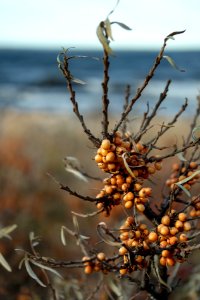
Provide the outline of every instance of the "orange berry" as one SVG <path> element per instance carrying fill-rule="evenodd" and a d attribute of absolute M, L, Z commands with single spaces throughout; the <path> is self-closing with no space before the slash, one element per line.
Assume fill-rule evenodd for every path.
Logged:
<path fill-rule="evenodd" d="M 154 242 L 158 240 L 158 236 L 156 232 L 150 232 L 148 238 L 150 242 Z"/>
<path fill-rule="evenodd" d="M 165 236 L 169 234 L 169 228 L 167 226 L 163 225 L 160 230 L 160 233 Z"/>
<path fill-rule="evenodd" d="M 112 152 L 108 152 L 108 154 L 106 156 L 106 162 L 114 162 L 115 160 L 115 154 Z"/>
<path fill-rule="evenodd" d="M 176 227 L 172 227 L 171 229 L 170 227 L 170 234 L 172 235 L 176 235 L 178 233 L 178 229 Z"/>
<path fill-rule="evenodd" d="M 112 186 L 107 185 L 106 187 L 105 185 L 105 190 L 106 194 L 112 194 L 113 190 Z"/>
<path fill-rule="evenodd" d="M 154 165 L 156 169 L 157 170 L 161 170 L 162 168 L 162 163 L 160 162 L 155 162 Z"/>
<path fill-rule="evenodd" d="M 167 225 L 167 227 L 170 223 L 170 217 L 167 215 L 166 215 L 162 217 L 161 222 L 163 225 Z"/>
<path fill-rule="evenodd" d="M 128 251 L 123 245 L 120 249 L 119 247 L 119 255 L 125 255 Z"/>
<path fill-rule="evenodd" d="M 132 242 L 132 247 L 138 247 L 139 246 L 139 242 L 135 240 Z"/>
<path fill-rule="evenodd" d="M 127 201 L 127 203 L 126 201 L 124 205 L 126 209 L 129 209 L 133 207 L 133 201 Z"/>
<path fill-rule="evenodd" d="M 116 164 L 112 163 L 109 163 L 107 166 L 109 171 L 115 171 L 116 169 Z"/>
<path fill-rule="evenodd" d="M 141 263 L 143 261 L 143 257 L 141 255 L 137 255 L 137 258 L 136 256 L 135 260 L 137 263 Z"/>
<path fill-rule="evenodd" d="M 184 222 L 183 227 L 185 231 L 190 231 L 192 227 L 190 223 L 191 222 Z"/>
<path fill-rule="evenodd" d="M 133 182 L 133 178 L 130 176 L 129 175 L 126 179 L 126 183 L 132 184 L 131 183 Z"/>
<path fill-rule="evenodd" d="M 178 219 L 175 223 L 175 226 L 179 231 L 182 227 L 183 229 L 183 222 L 179 220 Z"/>
<path fill-rule="evenodd" d="M 175 264 L 175 260 L 172 258 L 166 258 L 166 264 L 169 266 L 174 266 Z"/>
<path fill-rule="evenodd" d="M 123 183 L 121 187 L 121 188 L 125 193 L 127 191 L 130 185 L 127 183 Z"/>
<path fill-rule="evenodd" d="M 184 242 L 188 240 L 188 238 L 183 232 L 179 237 L 180 242 Z"/>
<path fill-rule="evenodd" d="M 161 254 L 162 254 L 162 256 L 166 258 L 170 256 L 170 251 L 168 250 L 163 250 Z"/>
<path fill-rule="evenodd" d="M 178 163 L 174 163 L 172 166 L 172 170 L 174 171 L 178 171 L 179 169 L 179 164 Z"/>
<path fill-rule="evenodd" d="M 123 241 L 128 239 L 129 237 L 129 235 L 127 231 L 120 234 L 120 239 Z"/>
<path fill-rule="evenodd" d="M 134 186 L 134 190 L 136 191 L 140 191 L 142 187 L 142 185 L 138 183 L 135 183 Z"/>
<path fill-rule="evenodd" d="M 150 165 L 147 169 L 148 173 L 150 174 L 154 174 L 156 171 L 155 167 L 151 166 Z"/>
<path fill-rule="evenodd" d="M 134 217 L 130 216 L 126 219 L 126 223 L 129 225 L 132 225 L 134 222 Z"/>
<path fill-rule="evenodd" d="M 164 240 L 160 242 L 160 248 L 166 248 L 168 245 L 167 241 L 165 240 Z"/>
<path fill-rule="evenodd" d="M 129 192 L 126 194 L 125 195 L 123 198 L 124 201 L 130 201 L 134 199 L 134 194 L 131 192 Z"/>
<path fill-rule="evenodd" d="M 163 266 L 166 266 L 166 258 L 161 256 L 160 260 L 160 264 Z"/>
<path fill-rule="evenodd" d="M 139 212 L 144 212 L 145 208 L 146 207 L 142 204 L 137 204 L 136 207 Z"/>
<path fill-rule="evenodd" d="M 119 271 L 121 275 L 123 275 L 127 274 L 127 269 L 125 268 L 121 268 Z"/>
<path fill-rule="evenodd" d="M 175 236 L 169 238 L 169 243 L 170 245 L 174 245 L 178 242 L 178 238 Z"/>
<path fill-rule="evenodd" d="M 141 231 L 137 230 L 134 232 L 136 238 L 139 239 L 141 236 Z"/>
<path fill-rule="evenodd" d="M 101 210 L 103 207 L 103 203 L 97 203 L 97 205 L 96 206 L 98 210 Z"/>
<path fill-rule="evenodd" d="M 139 143 L 138 142 L 135 146 L 138 152 L 141 152 L 144 148 L 145 147 L 141 144 Z"/>
<path fill-rule="evenodd" d="M 97 154 L 94 159 L 96 159 L 94 160 L 98 163 L 101 163 L 102 161 L 102 156 L 99 154 Z"/>
<path fill-rule="evenodd" d="M 105 156 L 107 155 L 109 150 L 108 150 L 101 148 L 101 154 L 103 157 L 107 157 Z"/>
<path fill-rule="evenodd" d="M 105 253 L 101 252 L 97 254 L 97 258 L 102 261 L 105 260 L 106 256 L 105 257 Z"/>
<path fill-rule="evenodd" d="M 184 213 L 179 213 L 178 215 L 178 219 L 183 222 L 186 221 L 187 217 L 188 216 Z"/>
<path fill-rule="evenodd" d="M 152 188 L 148 187 L 144 188 L 145 190 L 146 196 L 151 196 L 152 192 Z"/>
<path fill-rule="evenodd" d="M 147 229 L 147 225 L 143 223 L 139 225 L 139 229 L 143 231 L 143 230 Z"/>
<path fill-rule="evenodd" d="M 190 165 L 189 165 L 191 169 L 196 169 L 198 166 L 199 165 L 195 162 L 190 162 Z"/>
<path fill-rule="evenodd" d="M 111 144 L 110 140 L 106 139 L 104 139 L 101 144 L 101 147 L 105 150 L 111 149 L 110 148 Z"/>
<path fill-rule="evenodd" d="M 85 274 L 89 275 L 90 274 L 91 274 L 93 270 L 91 265 L 87 265 L 84 269 Z"/>

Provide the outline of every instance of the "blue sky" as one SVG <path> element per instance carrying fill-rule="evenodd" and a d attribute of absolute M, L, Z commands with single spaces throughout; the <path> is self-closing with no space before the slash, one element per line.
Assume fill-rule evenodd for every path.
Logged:
<path fill-rule="evenodd" d="M 116 4 L 116 0 L 0 0 L 0 47 L 52 48 L 57 49 L 61 47 L 67 47 L 74 46 L 78 48 L 88 47 L 97 48 L 101 47 L 96 36 L 96 28 L 99 22 L 105 19 L 108 14 Z M 121 0 L 115 11 L 110 17 L 111 21 L 117 21 L 122 22 L 132 28 L 132 31 L 127 31 L 122 29 L 116 25 L 113 25 L 113 35 L 115 40 L 112 45 L 113 48 L 146 49 L 157 49 L 162 43 L 164 37 L 174 31 L 186 29 L 186 31 L 183 35 L 177 36 L 175 41 L 170 41 L 169 49 L 200 49 L 200 40 L 199 36 L 200 24 L 200 0 Z"/>

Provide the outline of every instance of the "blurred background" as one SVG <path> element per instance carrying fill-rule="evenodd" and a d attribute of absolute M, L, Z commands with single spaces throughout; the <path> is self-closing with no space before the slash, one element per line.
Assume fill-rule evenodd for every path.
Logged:
<path fill-rule="evenodd" d="M 96 135 L 100 136 L 101 128 L 101 82 L 103 77 L 102 56 L 102 49 L 96 35 L 96 29 L 100 21 L 105 20 L 117 3 L 113 0 L 72 0 L 37 0 L 33 1 L 21 0 L 0 0 L 0 171 L 0 221 L 1 227 L 17 223 L 18 227 L 13 234 L 13 241 L 0 239 L 0 251 L 7 259 L 14 270 L 7 281 L 7 273 L 1 267 L 0 286 L 0 299 L 34 300 L 33 293 L 40 299 L 48 299 L 44 290 L 40 289 L 26 273 L 18 270 L 20 255 L 14 252 L 14 248 L 30 249 L 28 238 L 30 230 L 42 237 L 40 252 L 44 255 L 66 260 L 81 257 L 77 248 L 70 242 L 67 251 L 60 243 L 60 229 L 62 225 L 71 226 L 71 209 L 83 213 L 94 211 L 95 207 L 72 197 L 60 190 L 48 174 L 52 175 L 59 181 L 84 194 L 95 196 L 101 185 L 93 181 L 85 185 L 64 170 L 63 158 L 68 155 L 77 157 L 87 172 L 95 176 L 102 176 L 98 171 L 92 158 L 95 152 L 88 140 L 82 133 L 81 127 L 73 113 L 63 76 L 57 66 L 57 56 L 63 48 L 75 47 L 69 50 L 72 55 L 87 55 L 88 59 L 77 59 L 71 62 L 71 71 L 74 76 L 86 82 L 86 85 L 75 85 L 80 110 L 85 116 L 88 125 Z M 200 2 L 196 0 L 151 0 L 121 0 L 113 13 L 109 16 L 110 20 L 125 23 L 133 30 L 127 31 L 114 24 L 113 29 L 114 42 L 110 43 L 115 55 L 111 56 L 109 97 L 111 102 L 110 108 L 111 128 L 122 110 L 126 85 L 130 83 L 133 96 L 146 76 L 166 36 L 173 31 L 186 30 L 184 34 L 175 36 L 175 40 L 169 40 L 165 55 L 170 56 L 184 73 L 174 69 L 167 60 L 163 60 L 153 79 L 136 105 L 132 114 L 133 119 L 139 118 L 146 108 L 147 101 L 151 110 L 163 90 L 168 79 L 173 79 L 167 99 L 159 113 L 161 118 L 174 115 L 187 97 L 189 100 L 189 107 L 183 116 L 179 130 L 188 129 L 187 122 L 194 114 L 196 107 L 196 97 L 199 93 L 200 85 L 200 50 L 199 27 Z M 88 226 L 89 222 L 80 222 L 85 235 L 97 236 L 92 229 L 99 222 L 98 218 L 90 221 L 94 226 Z M 117 210 L 113 213 L 119 223 L 122 217 Z M 167 141 L 174 141 L 174 136 Z M 99 60 L 91 59 L 96 56 Z"/>

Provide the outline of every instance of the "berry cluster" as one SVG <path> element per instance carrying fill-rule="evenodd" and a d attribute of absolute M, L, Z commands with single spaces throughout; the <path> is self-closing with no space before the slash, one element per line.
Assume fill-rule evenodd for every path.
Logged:
<path fill-rule="evenodd" d="M 167 179 L 166 184 L 171 190 L 172 190 L 178 186 L 174 183 L 176 183 L 185 179 L 188 177 L 192 176 L 197 168 L 198 168 L 198 164 L 197 163 L 193 161 L 194 162 L 190 162 L 188 166 L 181 166 L 177 163 L 174 163 L 172 166 L 172 173 L 169 179 Z M 190 190 L 192 185 L 194 185 L 197 181 L 199 178 L 199 174 L 197 174 L 190 180 L 186 182 L 183 186 L 186 190 Z"/>
<path fill-rule="evenodd" d="M 100 147 L 97 152 L 95 159 L 99 168 L 105 172 L 112 174 L 104 180 L 104 186 L 97 196 L 97 208 L 100 209 L 104 207 L 111 209 L 111 207 L 122 203 L 126 209 L 132 208 L 134 204 L 138 211 L 143 212 L 145 209 L 145 204 L 151 195 L 152 191 L 150 187 L 143 187 L 143 183 L 149 176 L 162 168 L 161 162 L 149 163 L 145 154 L 148 150 L 147 147 L 139 143 L 134 145 L 126 139 L 124 140 L 119 132 L 117 132 L 111 142 L 110 140 L 106 139 L 103 140 Z"/>

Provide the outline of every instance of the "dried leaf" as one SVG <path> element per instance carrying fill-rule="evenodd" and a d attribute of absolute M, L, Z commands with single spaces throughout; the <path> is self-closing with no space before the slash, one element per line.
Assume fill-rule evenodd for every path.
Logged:
<path fill-rule="evenodd" d="M 11 272 L 12 270 L 10 266 L 2 254 L 0 252 L 0 263 L 7 271 Z"/>
<path fill-rule="evenodd" d="M 26 269 L 30 277 L 34 279 L 37 283 L 43 287 L 46 287 L 46 285 L 40 280 L 31 267 L 29 263 L 29 259 L 27 255 L 26 254 L 24 261 Z"/>
<path fill-rule="evenodd" d="M 169 39 L 174 39 L 174 35 L 176 35 L 184 33 L 186 30 L 182 30 L 184 31 L 176 31 L 169 34 L 166 38 L 166 40 Z"/>
<path fill-rule="evenodd" d="M 112 34 L 111 24 L 108 18 L 107 18 L 104 23 L 105 25 L 106 31 L 108 38 L 111 38 L 109 39 L 114 40 Z"/>
<path fill-rule="evenodd" d="M 195 127 L 192 131 L 192 138 L 194 142 L 195 142 L 200 139 L 200 126 Z"/>
<path fill-rule="evenodd" d="M 104 29 L 105 30 L 103 26 L 104 24 L 104 22 L 101 22 L 97 28 L 96 33 L 98 38 L 100 42 L 103 46 L 104 49 L 108 55 L 111 54 L 112 54 L 112 50 L 109 46 L 109 42 L 105 35 Z"/>
<path fill-rule="evenodd" d="M 129 166 L 126 160 L 126 156 L 125 158 L 126 154 L 127 153 L 123 153 L 122 156 L 122 160 L 123 158 L 124 165 L 128 173 L 134 178 L 135 178 L 135 176 Z"/>
<path fill-rule="evenodd" d="M 180 69 L 175 63 L 173 59 L 169 56 L 163 56 L 163 58 L 165 58 L 169 63 L 172 67 L 181 72 L 185 72 L 185 70 L 184 69 Z"/>
<path fill-rule="evenodd" d="M 111 24 L 116 24 L 123 28 L 123 29 L 128 30 L 133 30 L 125 24 L 121 22 L 113 21 L 115 22 L 111 22 Z"/>

